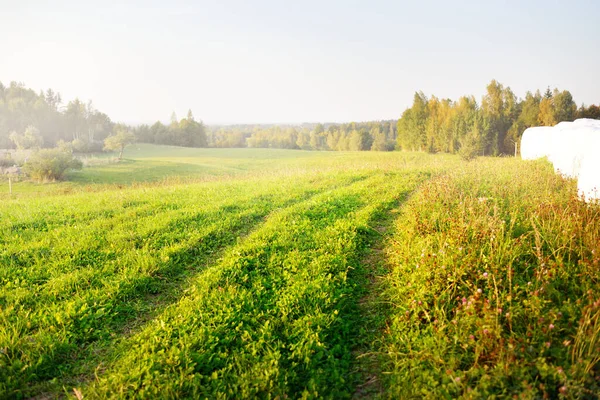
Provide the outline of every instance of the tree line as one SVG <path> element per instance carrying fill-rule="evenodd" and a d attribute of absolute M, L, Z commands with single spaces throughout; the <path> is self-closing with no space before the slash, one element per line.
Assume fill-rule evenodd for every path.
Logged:
<path fill-rule="evenodd" d="M 0 149 L 21 148 L 25 149 L 58 147 L 62 143 L 68 143 L 73 151 L 82 153 L 103 151 L 105 142 L 109 137 L 123 135 L 124 130 L 133 132 L 137 140 L 141 142 L 193 147 L 208 147 L 204 123 L 195 120 L 190 109 L 185 119 L 177 120 L 173 113 L 171 124 L 166 125 L 158 122 L 151 126 L 146 125 L 134 126 L 114 123 L 107 115 L 95 109 L 91 101 L 86 102 L 76 99 L 64 104 L 61 95 L 51 89 L 37 93 L 33 90 L 25 87 L 22 83 L 12 82 L 6 87 L 0 81 Z"/>
<path fill-rule="evenodd" d="M 103 140 L 110 135 L 114 128 L 114 124 L 107 115 L 95 109 L 91 101 L 86 103 L 76 99 L 63 104 L 60 94 L 50 89 L 37 93 L 31 89 L 27 88 L 21 83 L 11 82 L 9 86 L 4 86 L 0 81 L 0 148 L 12 148 L 16 146 L 14 140 L 23 140 L 24 145 L 31 143 L 44 147 L 55 147 L 59 141 L 73 142 L 76 147 L 86 151 L 90 147 L 95 147 L 101 150 Z"/>
<path fill-rule="evenodd" d="M 208 147 L 206 131 L 204 124 L 200 121 L 195 120 L 191 110 L 189 110 L 186 118 L 178 120 L 175 113 L 172 114 L 170 124 L 166 125 L 158 121 L 152 125 L 142 125 L 132 128 L 138 142 L 189 147 Z"/>
<path fill-rule="evenodd" d="M 494 80 L 488 86 L 480 104 L 473 96 L 464 96 L 455 101 L 448 99 L 440 99 L 435 96 L 427 97 L 421 92 L 415 93 L 411 107 L 405 110 L 397 124 L 397 144 L 400 149 L 434 152 L 456 153 L 465 148 L 473 149 L 483 155 L 513 154 L 525 129 L 534 126 L 552 126 L 562 121 L 572 121 L 578 118 L 589 118 L 600 119 L 600 108 L 595 105 L 577 107 L 569 90 L 547 89 L 543 95 L 538 90 L 534 93 L 528 91 L 524 99 L 518 99 L 511 89 Z"/>
<path fill-rule="evenodd" d="M 332 150 L 336 151 L 355 150 L 370 150 L 383 151 L 397 149 L 411 151 L 458 153 L 464 152 L 476 155 L 491 155 L 514 154 L 524 130 L 533 126 L 551 126 L 563 121 L 571 121 L 578 118 L 600 119 L 600 107 L 594 105 L 577 107 L 572 95 L 568 90 L 548 89 L 542 94 L 539 90 L 527 93 L 524 99 L 518 98 L 510 88 L 492 79 L 479 103 L 474 96 L 463 96 L 456 100 L 439 98 L 435 96 L 428 97 L 422 92 L 415 93 L 411 107 L 407 108 L 397 121 L 382 121 L 342 124 L 306 124 L 302 126 L 237 126 L 208 128 L 208 142 L 211 147 L 264 147 L 312 150 Z"/>
<path fill-rule="evenodd" d="M 237 147 L 315 150 L 358 151 L 370 150 L 387 151 L 394 149 L 396 140 L 395 121 L 369 121 L 371 122 L 336 124 L 304 124 L 299 126 L 289 125 L 259 125 L 223 126 L 211 127 L 208 132 L 209 147 Z"/>
<path fill-rule="evenodd" d="M 543 94 L 539 91 L 527 93 L 524 99 L 517 98 L 510 88 L 492 79 L 479 103 L 474 96 L 463 96 L 456 100 L 428 97 L 422 92 L 415 92 L 412 105 L 404 111 L 398 120 L 357 122 L 339 124 L 261 125 L 207 126 L 195 119 L 190 109 L 185 118 L 178 119 L 174 112 L 168 125 L 159 121 L 151 125 L 129 126 L 115 123 L 105 114 L 95 109 L 92 103 L 76 99 L 64 104 L 60 94 L 50 89 L 37 93 L 20 83 L 12 82 L 6 87 L 0 81 L 0 148 L 56 147 L 60 142 L 68 142 L 75 152 L 102 151 L 107 137 L 121 135 L 126 131 L 132 132 L 137 142 L 192 147 L 242 147 L 345 151 L 388 151 L 396 149 L 418 151 L 457 153 L 465 150 L 484 155 L 513 154 L 524 130 L 532 126 L 551 126 L 559 122 L 583 118 L 600 119 L 600 108 L 595 105 L 577 107 L 569 90 L 547 89 Z"/>

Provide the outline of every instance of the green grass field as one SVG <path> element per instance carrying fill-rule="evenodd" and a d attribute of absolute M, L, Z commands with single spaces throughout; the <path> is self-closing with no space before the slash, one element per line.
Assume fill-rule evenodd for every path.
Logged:
<path fill-rule="evenodd" d="M 549 164 L 505 158 L 481 158 L 467 164 L 454 156 L 391 152 L 313 152 L 261 149 L 193 149 L 135 144 L 126 150 L 123 163 L 94 160 L 95 165 L 69 174 L 68 181 L 51 184 L 14 183 L 12 197 L 3 181 L 0 198 L 0 398 L 279 398 L 597 398 L 600 386 L 600 207 L 578 202 L 574 182 L 557 177 Z"/>

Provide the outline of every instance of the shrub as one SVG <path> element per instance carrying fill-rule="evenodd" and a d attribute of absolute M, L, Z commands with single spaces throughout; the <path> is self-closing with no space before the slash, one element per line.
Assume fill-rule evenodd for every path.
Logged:
<path fill-rule="evenodd" d="M 103 141 L 92 141 L 88 143 L 88 152 L 91 153 L 100 153 L 104 151 L 103 146 L 104 148 L 104 144 Z"/>
<path fill-rule="evenodd" d="M 71 142 L 71 144 L 73 151 L 81 153 L 87 153 L 88 151 L 88 142 L 81 139 L 76 139 Z"/>
<path fill-rule="evenodd" d="M 0 155 L 0 168 L 6 168 L 11 167 L 16 164 L 16 162 L 12 157 L 10 153 L 6 153 L 2 155 Z"/>
<path fill-rule="evenodd" d="M 86 153 L 103 152 L 103 142 L 97 141 L 91 141 L 80 139 L 75 139 L 72 143 L 72 147 L 74 152 L 81 153 Z"/>
<path fill-rule="evenodd" d="M 68 169 L 81 169 L 82 165 L 81 161 L 73 157 L 73 155 L 69 152 L 56 147 L 51 149 L 42 149 L 33 154 L 24 165 L 24 170 L 31 178 L 40 182 L 44 182 L 60 180 Z"/>

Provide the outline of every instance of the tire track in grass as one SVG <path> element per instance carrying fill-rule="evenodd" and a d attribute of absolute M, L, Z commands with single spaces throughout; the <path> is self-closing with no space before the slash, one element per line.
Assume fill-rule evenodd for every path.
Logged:
<path fill-rule="evenodd" d="M 151 225 L 154 234 L 165 233 L 164 221 L 179 220 L 183 214 L 192 224 L 196 218 L 205 217 L 226 207 L 226 203 L 209 204 L 200 211 L 190 206 L 189 196 L 196 194 L 194 190 L 179 190 L 181 196 L 165 191 L 149 195 L 140 191 L 127 194 L 109 192 L 105 199 L 101 195 L 90 205 L 85 196 L 85 204 L 78 203 L 77 199 L 82 200 L 81 196 L 72 198 L 72 203 L 65 205 L 38 201 L 26 205 L 29 209 L 14 215 L 7 213 L 0 236 L 7 245 L 0 255 L 0 263 L 6 266 L 0 272 L 0 280 L 9 281 L 17 278 L 21 281 L 29 279 L 34 287 L 73 269 L 73 262 L 78 262 L 77 268 L 84 267 L 88 261 L 97 261 L 92 257 L 88 257 L 91 249 L 104 256 L 111 251 L 115 240 L 120 243 L 126 239 L 117 235 L 134 235 L 131 239 L 140 238 L 140 226 Z M 213 188 L 200 196 L 198 201 L 203 202 L 211 199 L 209 194 L 219 192 L 218 188 Z M 232 200 L 249 201 L 236 193 Z M 77 238 L 65 247 L 65 238 Z M 47 268 L 48 259 L 53 261 L 52 268 Z M 86 206 L 92 209 L 80 209 Z"/>
<path fill-rule="evenodd" d="M 409 190 L 399 193 L 396 199 L 382 208 L 380 215 L 372 219 L 370 224 L 373 230 L 372 241 L 361 262 L 361 268 L 357 270 L 356 279 L 363 283 L 357 297 L 357 334 L 356 344 L 353 350 L 355 380 L 355 390 L 351 398 L 357 399 L 382 397 L 384 392 L 382 384 L 380 364 L 377 342 L 379 333 L 384 329 L 389 312 L 387 305 L 381 298 L 382 293 L 381 280 L 389 271 L 389 266 L 386 258 L 385 251 L 393 234 L 394 223 L 403 205 L 417 189 Z"/>
<path fill-rule="evenodd" d="M 356 305 L 360 274 L 354 275 L 372 232 L 371 223 L 393 205 L 399 194 L 414 188 L 416 182 L 410 179 L 391 182 L 389 176 L 380 174 L 363 182 L 320 195 L 272 215 L 265 224 L 227 254 L 219 264 L 205 271 L 187 296 L 169 308 L 139 333 L 123 344 L 118 358 L 93 385 L 83 388 L 91 398 L 120 397 L 151 398 L 158 395 L 169 397 L 230 397 L 350 397 L 352 393 L 351 348 L 356 335 L 352 325 L 357 322 Z"/>
<path fill-rule="evenodd" d="M 273 231 L 274 221 L 280 221 L 299 207 L 314 204 L 315 199 L 310 199 L 285 210 L 280 210 L 269 218 L 263 226 L 248 237 L 246 241 L 230 251 L 230 258 L 220 265 L 207 270 L 195 287 L 193 292 L 172 309 L 152 323 L 125 348 L 129 349 L 145 342 L 144 335 L 157 326 L 161 327 L 165 325 L 164 319 L 173 318 L 178 319 L 177 315 L 185 313 L 174 311 L 186 307 L 198 301 L 205 306 L 204 312 L 200 312 L 200 317 L 204 315 L 217 314 L 218 319 L 225 318 L 213 328 L 216 330 L 214 338 L 221 336 L 222 323 L 236 317 L 238 313 L 251 314 L 253 308 L 248 303 L 235 305 L 243 295 L 244 300 L 253 301 L 246 297 L 252 290 L 253 285 L 247 274 L 254 275 L 257 279 L 261 274 L 257 268 L 264 272 L 263 267 L 255 263 L 267 256 L 261 249 L 272 254 L 274 244 L 269 244 L 270 240 L 263 242 L 258 238 L 264 237 L 265 233 L 272 241 L 277 236 L 285 234 L 285 228 Z M 205 300 L 209 297 L 216 300 L 224 295 L 228 299 L 222 307 L 214 308 L 210 301 Z M 220 341 L 225 346 L 224 351 L 229 352 L 228 346 L 234 348 L 236 340 L 228 343 Z M 122 357 L 120 362 L 125 364 L 129 361 L 128 352 L 124 350 L 125 361 Z M 223 357 L 216 354 L 218 364 L 227 363 Z M 264 288 L 255 294 L 259 298 L 265 295 Z M 241 264 L 234 262 L 239 257 L 248 261 Z M 318 197 L 328 197 L 331 190 Z M 104 375 L 109 375 L 114 370 L 114 366 Z M 242 267 L 243 271 L 236 271 L 236 266 Z M 293 226 L 300 221 L 290 221 Z M 223 271 L 223 264 L 230 267 Z M 229 287 L 224 289 L 221 285 Z M 276 284 L 272 281 L 270 285 Z M 257 250 L 260 254 L 255 254 Z M 204 294 L 199 294 L 199 290 Z"/>
<path fill-rule="evenodd" d="M 239 213 L 227 224 L 222 225 L 221 229 L 213 224 L 199 239 L 198 245 L 184 246 L 177 251 L 169 253 L 170 258 L 149 274 L 143 274 L 105 285 L 100 283 L 97 288 L 87 293 L 73 293 L 81 300 L 77 302 L 82 308 L 75 309 L 73 314 L 69 314 L 69 309 L 63 310 L 60 303 L 49 309 L 51 314 L 44 325 L 34 327 L 31 334 L 18 335 L 22 346 L 13 346 L 12 350 L 36 354 L 40 357 L 37 364 L 28 370 L 33 380 L 29 380 L 28 384 L 38 381 L 46 381 L 70 373 L 75 366 L 74 361 L 86 357 L 87 346 L 94 343 L 110 341 L 111 333 L 122 331 L 139 317 L 139 313 L 148 312 L 151 306 L 160 305 L 152 295 L 156 296 L 164 301 L 176 299 L 175 293 L 179 291 L 186 277 L 199 271 L 206 263 L 210 257 L 224 247 L 235 242 L 238 236 L 247 232 L 266 215 L 268 209 Z M 36 346 L 32 349 L 27 343 L 42 342 L 43 350 Z M 60 324 L 62 331 L 55 332 L 54 325 L 48 324 Z M 18 314 L 13 320 L 24 320 L 23 315 Z M 104 295 L 99 295 L 98 290 L 105 290 Z M 153 303 L 147 304 L 150 299 Z"/>
<path fill-rule="evenodd" d="M 197 245 L 185 246 L 169 255 L 169 261 L 152 276 L 141 277 L 139 281 L 122 290 L 118 296 L 122 298 L 121 308 L 113 311 L 129 316 L 109 323 L 110 328 L 105 330 L 113 331 L 113 337 L 132 332 L 156 315 L 180 296 L 196 273 L 201 271 L 200 266 L 210 267 L 227 247 L 233 245 L 242 236 L 261 226 L 259 222 L 275 209 L 281 207 L 288 207 L 311 198 L 325 190 L 331 190 L 331 186 L 326 182 L 316 189 L 313 184 L 309 189 L 291 193 L 289 198 L 279 201 L 272 198 L 263 196 L 262 201 L 269 205 L 242 215 L 240 220 L 234 221 L 233 225 L 220 224 L 208 233 Z M 56 394 L 60 385 L 67 385 L 72 382 L 81 382 L 81 375 L 88 376 L 110 356 L 111 350 L 114 345 L 115 339 L 100 338 L 83 342 L 83 350 L 65 351 L 61 356 L 64 360 L 50 358 L 47 364 L 54 367 L 64 365 L 65 369 L 47 375 L 37 387 L 29 388 L 26 393 L 33 395 L 50 391 Z M 336 182 L 333 186 L 342 187 L 353 184 L 367 178 L 367 175 L 348 176 Z M 149 294 L 146 289 L 148 285 L 155 286 Z M 137 299 L 134 303 L 127 303 L 128 298 Z M 139 293 L 145 294 L 140 298 Z M 52 378 L 54 382 L 47 382 Z"/>
<path fill-rule="evenodd" d="M 68 357 L 81 361 L 60 372 L 60 376 L 51 376 L 60 380 L 59 386 L 45 381 L 29 390 L 34 394 L 42 393 L 44 397 L 53 397 L 61 392 L 62 388 L 79 384 L 84 380 L 92 379 L 93 375 L 111 358 L 111 353 L 114 349 L 115 342 L 133 334 L 142 326 L 156 316 L 170 304 L 177 301 L 185 291 L 190 279 L 205 268 L 210 268 L 229 246 L 233 245 L 239 237 L 247 235 L 259 226 L 264 215 L 251 215 L 237 227 L 228 226 L 228 232 L 232 235 L 225 235 L 221 232 L 213 231 L 204 238 L 203 242 L 210 245 L 203 248 L 197 247 L 190 247 L 171 254 L 170 261 L 156 275 L 144 277 L 129 285 L 120 293 L 120 297 L 133 299 L 132 303 L 124 303 L 116 312 L 127 317 L 110 325 L 111 332 L 109 341 L 103 340 L 92 341 L 84 348 L 76 351 Z M 182 266 L 182 260 L 189 260 L 190 256 L 196 258 L 193 263 Z M 148 292 L 142 288 L 151 288 Z M 170 265 L 175 270 L 168 270 Z M 143 293 L 141 297 L 136 294 Z"/>

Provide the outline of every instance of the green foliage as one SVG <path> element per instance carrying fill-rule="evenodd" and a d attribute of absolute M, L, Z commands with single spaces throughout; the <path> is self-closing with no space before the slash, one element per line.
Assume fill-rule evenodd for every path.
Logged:
<path fill-rule="evenodd" d="M 554 124 L 579 118 L 600 118 L 600 108 L 595 105 L 577 108 L 570 92 L 547 89 L 543 97 L 538 90 L 533 96 L 529 91 L 524 100 L 518 99 L 511 90 L 493 79 L 479 105 L 473 96 L 464 96 L 455 101 L 434 97 L 429 98 L 422 92 L 414 93 L 412 104 L 397 121 L 376 121 L 340 124 L 262 125 L 206 126 L 200 121 L 196 121 L 190 109 L 184 119 L 179 120 L 174 112 L 169 124 L 158 123 L 126 128 L 135 133 L 136 142 L 191 147 L 240 148 L 244 147 L 342 151 L 355 150 L 389 151 L 395 147 L 407 151 L 443 152 L 457 154 L 463 137 L 473 129 L 475 119 L 482 122 L 482 153 L 487 155 L 514 154 L 514 144 L 519 142 L 522 132 L 530 126 Z M 61 95 L 51 90 L 37 94 L 20 83 L 12 82 L 7 88 L 1 84 L 0 113 L 0 148 L 13 148 L 15 143 L 8 138 L 11 132 L 24 132 L 29 125 L 35 124 L 46 146 L 55 145 L 59 140 L 72 141 L 74 151 L 84 153 L 101 151 L 101 143 L 114 131 L 114 125 L 108 116 L 95 109 L 91 102 L 85 103 L 77 99 L 62 105 Z"/>
<path fill-rule="evenodd" d="M 299 132 L 297 132 L 296 146 L 300 149 L 305 150 L 309 150 L 311 149 L 310 140 L 310 132 L 309 134 L 306 130 L 302 130 Z"/>
<path fill-rule="evenodd" d="M 122 126 L 116 126 L 114 134 L 106 138 L 104 142 L 104 149 L 106 150 L 119 151 L 118 159 L 121 161 L 124 149 L 126 146 L 135 142 L 135 135 L 124 127 Z"/>
<path fill-rule="evenodd" d="M 371 147 L 371 151 L 390 151 L 394 150 L 395 145 L 394 140 L 389 139 L 385 132 L 383 132 L 379 129 L 375 129 L 372 133 L 373 139 Z"/>
<path fill-rule="evenodd" d="M 6 168 L 11 167 L 18 163 L 13 159 L 11 153 L 7 152 L 8 153 L 0 154 L 0 168 Z"/>
<path fill-rule="evenodd" d="M 458 151 L 459 156 L 464 160 L 468 161 L 472 160 L 481 155 L 482 149 L 482 139 L 480 131 L 476 125 L 473 130 L 461 139 L 460 143 L 461 145 Z"/>
<path fill-rule="evenodd" d="M 518 116 L 517 98 L 509 87 L 505 87 L 497 81 L 493 80 L 488 86 L 486 95 L 483 96 L 481 110 L 482 116 L 486 123 L 486 130 L 483 132 L 485 139 L 483 143 L 485 154 L 498 155 L 507 153 L 510 154 L 510 148 L 506 146 L 505 139 L 510 128 L 514 123 Z"/>
<path fill-rule="evenodd" d="M 356 151 L 360 151 L 369 150 L 372 145 L 372 138 L 367 132 L 363 131 L 353 130 L 350 135 L 349 146 L 349 150 Z"/>
<path fill-rule="evenodd" d="M 587 107 L 585 107 L 582 103 L 582 106 L 578 109 L 576 114 L 576 118 L 600 119 L 600 107 L 596 105 L 591 105 Z"/>
<path fill-rule="evenodd" d="M 69 152 L 59 148 L 42 149 L 35 152 L 29 157 L 23 168 L 26 173 L 33 179 L 39 182 L 52 182 L 61 179 L 67 170 L 72 169 L 81 169 L 82 165 L 81 161 L 77 159 Z"/>
<path fill-rule="evenodd" d="M 74 141 L 81 141 L 85 143 L 91 144 L 104 139 L 109 135 L 113 128 L 113 124 L 108 116 L 94 109 L 91 100 L 87 104 L 77 99 L 67 103 L 62 115 L 64 129 Z M 61 136 L 59 139 L 67 140 L 67 137 Z"/>
<path fill-rule="evenodd" d="M 538 120 L 541 126 L 552 126 L 556 125 L 559 121 L 557 121 L 556 117 L 552 103 L 552 98 L 545 97 L 540 101 Z"/>
<path fill-rule="evenodd" d="M 22 83 L 12 82 L 5 88 L 0 82 L 0 148 L 11 148 L 14 144 L 9 138 L 11 132 L 17 132 L 20 136 L 31 124 L 37 128 L 42 140 L 38 145 L 54 146 L 59 140 L 69 141 L 79 139 L 90 142 L 103 140 L 112 130 L 112 123 L 106 114 L 101 113 L 94 108 L 91 102 L 84 103 L 77 99 L 64 105 L 60 95 L 51 89 L 39 93 L 27 88 Z"/>
<path fill-rule="evenodd" d="M 373 121 L 362 123 L 334 124 L 305 124 L 301 126 L 275 125 L 265 126 L 257 125 L 225 127 L 219 127 L 209 130 L 208 136 L 209 146 L 214 147 L 240 147 L 298 149 L 307 150 L 362 151 L 369 150 L 386 151 L 393 150 L 395 143 L 395 123 L 388 121 Z"/>
<path fill-rule="evenodd" d="M 404 150 L 419 151 L 424 150 L 426 139 L 426 125 L 429 112 L 427 106 L 428 100 L 422 91 L 414 94 L 412 107 L 406 110 L 402 115 L 397 124 L 397 138 L 399 147 Z"/>
<path fill-rule="evenodd" d="M 256 129 L 247 140 L 248 147 L 255 148 L 266 148 L 273 147 L 271 148 L 294 149 L 300 147 L 297 143 L 299 139 L 299 134 L 296 129 L 292 128 L 284 129 L 280 127 L 274 127 L 270 129 Z M 302 137 L 301 144 L 305 149 L 310 146 L 311 139 L 306 137 L 305 133 Z"/>
<path fill-rule="evenodd" d="M 551 126 L 562 121 L 571 121 L 580 115 L 595 115 L 593 106 L 587 109 L 583 108 L 578 113 L 570 91 L 548 90 L 543 98 L 538 90 L 535 95 L 528 91 L 524 100 L 517 99 L 511 89 L 492 79 L 479 106 L 473 97 L 462 97 L 456 102 L 446 99 L 441 100 L 434 96 L 428 99 L 422 92 L 415 93 L 412 106 L 403 113 L 397 124 L 397 143 L 402 150 L 417 151 L 459 153 L 462 143 L 472 143 L 467 137 L 476 125 L 480 132 L 481 153 L 487 155 L 514 154 L 515 143 L 519 142 L 523 131 L 528 127 L 542 125 Z M 463 154 L 471 152 L 471 147 L 460 152 Z"/>
<path fill-rule="evenodd" d="M 555 118 L 558 122 L 565 121 L 572 121 L 575 119 L 577 108 L 575 103 L 570 92 L 566 90 L 562 92 L 555 88 L 553 95 L 553 103 Z"/>
<path fill-rule="evenodd" d="M 103 142 L 94 141 L 90 142 L 89 140 L 85 139 L 76 139 L 71 142 L 73 152 L 81 153 L 87 153 L 102 152 L 103 148 Z"/>
<path fill-rule="evenodd" d="M 252 134 L 238 129 L 233 129 L 229 130 L 221 127 L 217 129 L 208 132 L 208 140 L 211 147 L 220 148 L 242 148 L 247 147 L 247 138 Z M 302 148 L 300 144 L 297 145 Z"/>
<path fill-rule="evenodd" d="M 18 150 L 34 149 L 38 149 L 43 143 L 43 139 L 40 134 L 39 130 L 35 127 L 30 125 L 26 129 L 23 134 L 19 134 L 16 132 L 12 132 L 9 138 L 15 145 Z"/>
<path fill-rule="evenodd" d="M 203 124 L 195 121 L 190 109 L 187 119 L 182 119 L 174 131 L 174 145 L 178 145 L 186 147 L 207 147 L 207 140 Z"/>
<path fill-rule="evenodd" d="M 153 126 L 142 125 L 134 129 L 137 141 L 147 143 L 163 144 L 187 147 L 208 147 L 207 137 L 203 123 L 195 121 L 190 109 L 186 118 L 178 122 L 175 113 L 171 116 L 172 121 L 170 125 L 166 126 L 160 122 L 156 122 Z M 236 140 L 227 138 L 231 147 L 235 147 Z M 221 143 L 220 147 L 228 147 Z"/>

